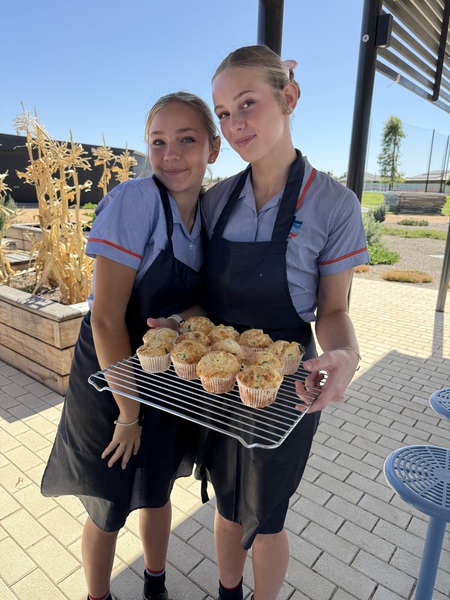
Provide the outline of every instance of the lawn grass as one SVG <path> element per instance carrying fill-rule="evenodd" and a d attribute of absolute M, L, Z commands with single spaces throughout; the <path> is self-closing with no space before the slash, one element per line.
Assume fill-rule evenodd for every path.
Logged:
<path fill-rule="evenodd" d="M 447 231 L 443 230 L 431 230 L 419 228 L 403 228 L 383 227 L 383 235 L 387 235 L 408 238 L 422 238 L 442 240 L 447 240 Z"/>
<path fill-rule="evenodd" d="M 442 210 L 442 214 L 448 216 L 450 216 L 450 196 L 447 196 L 446 199 L 446 203 L 444 206 Z"/>
<path fill-rule="evenodd" d="M 384 197 L 383 193 L 377 192 L 363 192 L 362 196 L 362 200 L 361 204 L 363 208 L 375 208 L 384 202 Z"/>

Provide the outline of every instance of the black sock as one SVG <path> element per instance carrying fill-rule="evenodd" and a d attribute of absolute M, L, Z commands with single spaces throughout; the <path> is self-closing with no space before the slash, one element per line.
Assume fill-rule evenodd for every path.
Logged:
<path fill-rule="evenodd" d="M 219 580 L 219 600 L 243 600 L 242 577 L 241 580 L 237 586 L 233 588 L 224 588 L 222 584 Z"/>
<path fill-rule="evenodd" d="M 164 570 L 161 574 L 155 575 L 151 575 L 146 571 L 144 571 L 144 595 L 147 597 L 165 593 L 165 582 L 166 574 Z"/>

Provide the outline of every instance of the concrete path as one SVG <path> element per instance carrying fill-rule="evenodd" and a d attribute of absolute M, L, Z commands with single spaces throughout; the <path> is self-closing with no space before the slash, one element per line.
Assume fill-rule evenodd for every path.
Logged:
<path fill-rule="evenodd" d="M 416 443 L 450 446 L 450 421 L 439 418 L 427 404 L 432 391 L 450 386 L 450 297 L 446 313 L 435 313 L 437 291 L 407 284 L 354 280 L 351 298 L 351 310 L 364 360 L 343 402 L 329 407 L 323 415 L 303 481 L 292 500 L 286 524 L 291 546 L 289 570 L 279 600 L 412 600 L 428 519 L 398 498 L 386 484 L 383 474 L 384 459 L 396 448 Z M 85 600 L 86 596 L 80 549 L 85 512 L 76 498 L 45 499 L 40 495 L 39 484 L 60 416 L 63 398 L 0 360 L 0 600 Z M 178 482 L 173 493 L 174 516 L 168 563 L 168 586 L 172 600 L 210 600 L 217 597 L 217 574 L 213 538 L 214 500 L 201 506 L 198 482 L 191 478 Z M 111 590 L 118 600 L 141 599 L 143 562 L 138 533 L 137 514 L 133 512 L 119 538 Z M 450 598 L 450 537 L 447 530 L 433 600 Z M 246 598 L 251 595 L 252 579 L 250 558 L 244 577 Z"/>

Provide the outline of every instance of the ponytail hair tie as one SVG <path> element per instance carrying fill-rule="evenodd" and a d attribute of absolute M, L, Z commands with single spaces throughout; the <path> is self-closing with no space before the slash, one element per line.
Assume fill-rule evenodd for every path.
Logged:
<path fill-rule="evenodd" d="M 298 62 L 294 60 L 286 60 L 282 61 L 282 63 L 285 68 L 286 68 L 289 81 L 292 81 L 294 78 L 294 72 L 293 72 L 298 65 Z"/>

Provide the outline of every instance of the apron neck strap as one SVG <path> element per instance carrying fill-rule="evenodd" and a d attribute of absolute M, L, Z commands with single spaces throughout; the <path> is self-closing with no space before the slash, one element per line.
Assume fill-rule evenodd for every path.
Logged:
<path fill-rule="evenodd" d="M 163 207 L 165 215 L 169 249 L 173 249 L 172 245 L 173 223 L 173 217 L 168 194 L 166 187 L 162 183 L 154 174 L 152 177 L 159 190 L 159 192 Z"/>
<path fill-rule="evenodd" d="M 251 171 L 251 165 L 249 164 L 245 170 L 241 173 L 235 186 L 221 214 L 215 226 L 213 233 L 215 235 L 222 237 L 224 229 L 235 205 L 240 196 L 242 190 L 246 181 L 248 175 Z"/>
<path fill-rule="evenodd" d="M 304 177 L 305 165 L 304 159 L 300 151 L 296 150 L 297 158 L 292 164 L 289 171 L 288 177 L 280 203 L 278 212 L 272 235 L 272 241 L 277 242 L 284 241 L 288 238 L 291 227 Z"/>
<path fill-rule="evenodd" d="M 292 164 L 290 168 L 288 177 L 280 203 L 277 216 L 272 235 L 272 242 L 285 241 L 288 237 L 304 177 L 305 163 L 304 159 L 300 151 L 296 150 L 297 158 Z M 248 176 L 251 171 L 251 163 L 241 174 L 218 220 L 214 229 L 214 234 L 222 237 L 225 227 L 244 186 Z"/>

